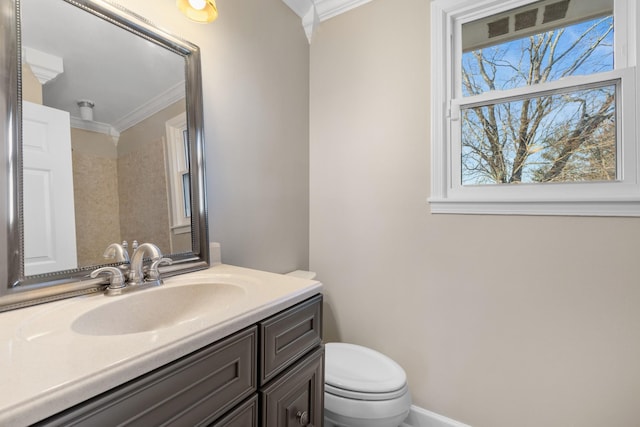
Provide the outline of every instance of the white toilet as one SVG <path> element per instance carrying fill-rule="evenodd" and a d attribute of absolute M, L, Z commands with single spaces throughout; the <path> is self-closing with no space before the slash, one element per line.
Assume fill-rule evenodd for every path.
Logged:
<path fill-rule="evenodd" d="M 374 350 L 353 344 L 341 343 L 326 343 L 325 348 L 325 427 L 398 427 L 408 415 L 411 403 L 411 397 L 408 387 L 404 370 L 392 359 Z"/>

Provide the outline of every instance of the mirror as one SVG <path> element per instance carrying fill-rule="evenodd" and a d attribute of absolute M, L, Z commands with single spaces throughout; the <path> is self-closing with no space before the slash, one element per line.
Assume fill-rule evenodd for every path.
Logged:
<path fill-rule="evenodd" d="M 101 265 L 113 265 L 117 260 L 103 257 L 109 243 L 153 242 L 175 262 L 162 270 L 166 276 L 207 267 L 208 247 L 203 149 L 201 80 L 198 48 L 157 28 L 144 19 L 116 5 L 102 0 L 15 0 L 1 7 L 4 46 L 0 56 L 4 88 L 1 116 L 5 146 L 0 195 L 7 204 L 2 213 L 7 226 L 0 235 L 5 243 L 1 254 L 7 261 L 0 290 L 0 311 L 100 290 L 104 281 L 87 278 L 90 271 Z"/>

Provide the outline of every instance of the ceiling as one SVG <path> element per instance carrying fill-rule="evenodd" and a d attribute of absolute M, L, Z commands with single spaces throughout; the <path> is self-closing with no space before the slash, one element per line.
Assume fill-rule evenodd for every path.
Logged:
<path fill-rule="evenodd" d="M 183 57 L 91 14 L 71 4 L 61 1 L 21 0 L 21 36 L 23 61 L 28 64 L 42 85 L 43 103 L 47 106 L 69 112 L 71 117 L 72 126 L 109 134 L 115 138 L 123 131 L 177 101 L 185 97 L 185 63 Z M 81 120 L 78 101 L 86 99 L 94 102 L 93 120 Z"/>
<path fill-rule="evenodd" d="M 370 0 L 281 0 L 286 4 L 301 18 L 309 43 L 311 43 L 313 34 L 316 28 L 319 23 L 369 2 Z"/>
<path fill-rule="evenodd" d="M 24 62 L 28 64 L 43 86 L 43 100 L 45 105 L 69 112 L 73 126 L 113 135 L 115 143 L 121 132 L 172 103 L 184 98 L 184 59 L 178 55 L 119 28 L 68 3 L 60 1 L 21 0 L 21 32 Z M 364 4 L 372 0 L 283 0 L 300 18 L 310 44 L 315 29 L 319 23 Z M 82 120 L 78 104 L 79 100 L 89 100 L 95 103 L 92 121 Z M 55 21 L 49 18 L 56 15 Z"/>

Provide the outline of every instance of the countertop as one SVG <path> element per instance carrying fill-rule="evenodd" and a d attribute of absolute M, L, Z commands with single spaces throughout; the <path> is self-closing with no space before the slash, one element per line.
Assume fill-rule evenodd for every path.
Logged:
<path fill-rule="evenodd" d="M 323 285 L 317 281 L 221 264 L 204 270 L 165 279 L 165 284 L 158 288 L 137 291 L 128 295 L 108 297 L 102 294 L 83 296 L 7 312 L 0 314 L 0 425 L 10 427 L 29 425 L 148 372 L 255 323 L 320 292 Z M 220 283 L 233 284 L 242 288 L 244 293 L 240 301 L 200 318 L 152 331 L 108 336 L 85 335 L 76 332 L 69 326 L 79 315 L 118 299 L 144 292 L 154 292 L 165 287 L 183 286 L 194 283 Z M 158 317 L 171 313 L 172 307 L 164 307 L 157 312 Z"/>

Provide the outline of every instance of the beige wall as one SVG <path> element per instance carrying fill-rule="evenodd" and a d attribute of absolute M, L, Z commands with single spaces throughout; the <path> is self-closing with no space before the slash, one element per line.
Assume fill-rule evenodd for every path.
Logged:
<path fill-rule="evenodd" d="M 103 257 L 104 251 L 109 244 L 121 241 L 117 173 L 117 157 L 116 148 L 111 138 L 104 134 L 71 128 L 74 193 L 74 204 L 76 224 L 76 238 L 78 266 L 86 266 L 106 263 Z"/>
<path fill-rule="evenodd" d="M 162 151 L 162 148 L 165 144 L 159 141 L 166 137 L 166 121 L 167 121 L 185 112 L 185 104 L 183 99 L 172 104 L 154 114 L 122 132 L 118 141 L 118 156 L 123 156 L 135 151 L 143 149 L 153 149 L 156 151 Z M 157 146 L 148 147 L 149 141 L 156 141 Z"/>
<path fill-rule="evenodd" d="M 23 63 L 22 70 L 22 94 L 23 100 L 31 102 L 38 104 L 42 104 L 42 86 L 33 73 L 29 65 Z"/>
<path fill-rule="evenodd" d="M 640 265 L 638 258 L 640 218 L 599 218 L 431 215 L 426 200 L 430 193 L 429 76 L 429 0 L 376 0 L 321 24 L 311 46 L 310 115 L 310 217 L 310 268 L 318 273 L 326 288 L 327 337 L 364 344 L 389 354 L 406 368 L 416 405 L 478 427 L 638 426 L 638 398 L 640 391 Z"/>
<path fill-rule="evenodd" d="M 105 134 L 72 128 L 72 136 L 77 245 L 78 249 L 78 264 L 84 266 L 104 263 L 103 252 L 108 245 L 115 242 L 127 241 L 152 242 L 160 247 L 161 251 L 166 254 L 191 250 L 190 234 L 185 235 L 188 246 L 182 244 L 175 251 L 171 246 L 165 161 L 165 122 L 184 111 L 184 102 L 180 100 L 123 132 L 116 145 L 111 137 Z"/>
<path fill-rule="evenodd" d="M 282 272 L 308 267 L 308 202 L 309 46 L 298 17 L 280 0 L 218 0 L 219 20 L 207 25 L 193 23 L 179 13 L 174 1 L 120 0 L 120 4 L 154 22 L 159 26 L 200 46 L 202 59 L 204 110 L 210 239 L 221 243 L 223 261 L 227 263 Z"/>
<path fill-rule="evenodd" d="M 164 145 L 162 140 L 150 140 L 145 140 L 146 144 L 139 144 L 137 149 L 118 157 L 118 189 L 120 208 L 121 237 L 131 244 L 135 239 L 140 243 L 151 242 L 158 246 L 162 253 L 171 254 L 167 188 L 165 168 Z"/>
<path fill-rule="evenodd" d="M 136 240 L 140 243 L 151 242 L 157 245 L 164 254 L 175 253 L 171 244 L 171 234 L 168 202 L 166 164 L 166 135 L 165 122 L 185 111 L 184 101 L 179 101 L 121 133 L 118 143 L 118 177 L 120 205 L 120 220 L 123 239 L 132 242 Z M 188 250 L 192 250 L 190 244 Z"/>

